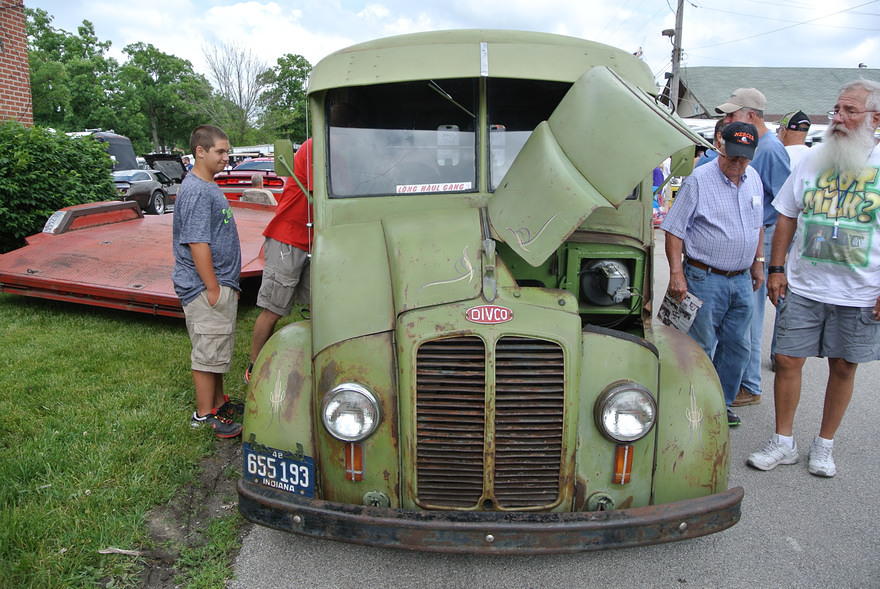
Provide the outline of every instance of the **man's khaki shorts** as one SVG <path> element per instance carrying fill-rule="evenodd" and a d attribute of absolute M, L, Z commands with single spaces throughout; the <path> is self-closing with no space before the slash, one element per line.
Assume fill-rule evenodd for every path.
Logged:
<path fill-rule="evenodd" d="M 265 263 L 260 290 L 257 299 L 257 306 L 283 317 L 289 314 L 294 302 L 308 304 L 310 300 L 310 261 L 307 253 L 298 248 L 267 237 L 264 246 L 264 257 Z"/>
<path fill-rule="evenodd" d="M 223 374 L 228 371 L 232 360 L 234 345 L 234 335 L 238 304 L 238 292 L 228 286 L 221 285 L 221 294 L 216 304 L 212 307 L 208 302 L 207 291 L 203 291 L 192 301 L 183 307 L 188 332 L 192 343 L 191 368 L 198 371 Z"/>
<path fill-rule="evenodd" d="M 852 363 L 861 363 L 880 360 L 880 321 L 873 319 L 873 307 L 847 307 L 819 302 L 800 296 L 790 291 L 777 307 L 776 334 L 776 353 L 799 358 L 812 357 L 842 358 Z"/>

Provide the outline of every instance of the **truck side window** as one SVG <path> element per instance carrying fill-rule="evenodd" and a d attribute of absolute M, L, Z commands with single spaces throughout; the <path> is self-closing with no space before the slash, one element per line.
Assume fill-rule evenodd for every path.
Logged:
<path fill-rule="evenodd" d="M 495 190 L 531 133 L 541 121 L 547 120 L 570 87 L 571 83 L 534 80 L 508 79 L 498 79 L 492 78 L 487 81 L 488 97 L 490 157 L 490 190 Z"/>
<path fill-rule="evenodd" d="M 438 193 L 472 192 L 476 190 L 475 139 L 477 104 L 477 82 L 472 79 L 439 79 L 348 88 L 328 91 L 326 103 L 329 133 L 330 198 Z"/>

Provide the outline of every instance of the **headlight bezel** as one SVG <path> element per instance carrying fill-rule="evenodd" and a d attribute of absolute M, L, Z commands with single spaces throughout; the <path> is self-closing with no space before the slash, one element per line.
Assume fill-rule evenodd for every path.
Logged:
<path fill-rule="evenodd" d="M 365 440 L 375 433 L 382 420 L 381 406 L 375 394 L 363 385 L 351 382 L 345 382 L 334 387 L 325 393 L 321 405 L 321 420 L 325 429 L 333 438 L 345 442 L 359 442 Z M 346 435 L 340 432 L 328 418 L 328 406 L 343 393 L 352 393 L 362 396 L 370 405 L 375 414 L 375 418 L 371 427 L 355 435 Z"/>
<path fill-rule="evenodd" d="M 602 435 L 611 441 L 617 443 L 630 444 L 642 439 L 651 433 L 657 422 L 657 402 L 651 391 L 645 386 L 633 381 L 619 381 L 608 385 L 599 396 L 594 406 L 594 419 L 597 427 Z M 624 402 L 623 396 L 635 393 L 649 404 L 651 413 L 650 424 L 639 433 L 628 435 L 612 431 L 607 427 L 605 418 L 606 412 L 613 410 L 616 403 Z"/>

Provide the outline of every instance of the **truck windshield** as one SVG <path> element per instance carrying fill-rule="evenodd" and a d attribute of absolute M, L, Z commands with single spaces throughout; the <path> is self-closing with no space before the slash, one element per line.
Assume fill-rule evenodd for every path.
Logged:
<path fill-rule="evenodd" d="M 469 192 L 476 190 L 475 139 L 477 104 L 477 82 L 472 79 L 422 80 L 421 81 L 335 89 L 328 92 L 326 113 L 329 123 L 330 196 L 334 198 L 344 197 Z"/>
<path fill-rule="evenodd" d="M 487 93 L 489 124 L 490 162 L 490 190 L 494 190 L 507 172 L 519 152 L 532 132 L 540 122 L 548 119 L 570 87 L 571 83 L 534 80 L 510 79 L 498 79 L 490 78 L 487 83 Z"/>

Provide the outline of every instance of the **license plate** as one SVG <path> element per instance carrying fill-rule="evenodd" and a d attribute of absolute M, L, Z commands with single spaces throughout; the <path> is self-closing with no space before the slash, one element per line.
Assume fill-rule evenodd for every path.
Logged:
<path fill-rule="evenodd" d="M 294 457 L 292 453 L 261 446 L 259 450 L 254 448 L 250 443 L 244 442 L 243 447 L 243 477 L 248 481 L 295 494 L 310 497 L 314 497 L 314 475 L 315 471 L 313 458 L 308 456 Z"/>

